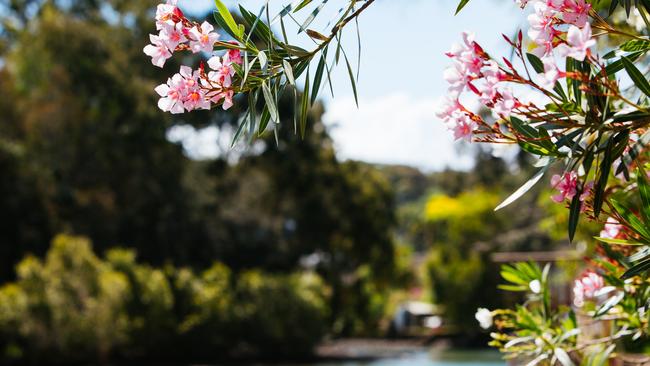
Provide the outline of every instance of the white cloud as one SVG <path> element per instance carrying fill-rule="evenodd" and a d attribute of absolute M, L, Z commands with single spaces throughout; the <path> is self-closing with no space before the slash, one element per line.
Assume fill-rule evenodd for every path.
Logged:
<path fill-rule="evenodd" d="M 429 171 L 451 167 L 457 169 L 468 169 L 472 167 L 472 158 L 470 153 L 462 154 L 459 143 L 456 143 L 444 124 L 435 117 L 436 100 L 410 97 L 402 92 L 371 99 L 361 100 L 358 110 L 353 98 L 336 98 L 329 105 L 324 119 L 330 129 L 339 157 L 345 159 L 361 160 L 369 162 L 411 165 Z"/>

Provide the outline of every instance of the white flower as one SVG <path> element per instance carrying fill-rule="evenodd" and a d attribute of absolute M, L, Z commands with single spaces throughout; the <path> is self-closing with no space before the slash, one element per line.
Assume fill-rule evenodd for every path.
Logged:
<path fill-rule="evenodd" d="M 533 293 L 538 294 L 541 292 L 541 282 L 538 280 L 534 280 L 529 283 L 529 287 L 530 289 Z"/>
<path fill-rule="evenodd" d="M 491 327 L 493 323 L 493 317 L 491 311 L 485 308 L 478 308 L 475 317 L 478 322 L 483 329 L 487 329 Z"/>

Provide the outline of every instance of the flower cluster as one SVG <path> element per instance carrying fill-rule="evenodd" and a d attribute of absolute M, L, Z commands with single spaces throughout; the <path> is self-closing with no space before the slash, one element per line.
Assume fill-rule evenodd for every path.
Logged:
<path fill-rule="evenodd" d="M 624 226 L 619 223 L 616 219 L 609 217 L 604 225 L 603 229 L 600 233 L 600 238 L 613 239 L 619 239 L 624 236 Z"/>
<path fill-rule="evenodd" d="M 527 34 L 535 47 L 532 52 L 541 58 L 544 64 L 544 72 L 540 76 L 539 82 L 543 87 L 552 88 L 558 80 L 566 76 L 555 64 L 555 56 L 572 58 L 582 62 L 590 53 L 590 49 L 596 42 L 592 37 L 591 24 L 587 21 L 592 6 L 583 0 L 534 0 L 534 11 L 528 18 L 530 27 Z M 568 30 L 565 32 L 561 29 L 568 24 Z M 527 2 L 518 1 L 523 8 Z"/>
<path fill-rule="evenodd" d="M 578 187 L 579 183 L 578 174 L 574 170 L 563 174 L 562 176 L 558 175 L 554 175 L 551 179 L 551 185 L 559 192 L 550 198 L 557 203 L 561 203 L 572 200 L 578 192 Z M 588 182 L 583 186 L 583 190 L 579 198 L 581 202 L 584 202 L 589 195 L 594 182 Z"/>
<path fill-rule="evenodd" d="M 462 36 L 462 42 L 454 45 L 446 55 L 453 60 L 453 64 L 444 71 L 444 78 L 448 84 L 448 91 L 446 99 L 437 112 L 437 116 L 443 120 L 454 133 L 455 138 L 470 141 L 479 131 L 486 134 L 499 131 L 498 126 L 490 126 L 479 117 L 465 108 L 459 100 L 460 95 L 467 90 L 475 94 L 482 105 L 490 109 L 497 119 L 507 119 L 514 113 L 525 114 L 529 107 L 513 94 L 513 90 L 503 82 L 510 82 L 552 89 L 558 80 L 567 77 L 567 73 L 558 67 L 555 57 L 569 57 L 582 62 L 590 55 L 590 48 L 595 45 L 590 24 L 587 19 L 592 6 L 583 0 L 515 0 L 523 8 L 530 2 L 534 3 L 534 11 L 528 18 L 530 25 L 528 33 L 533 47 L 533 53 L 540 57 L 544 69 L 535 81 L 525 79 L 515 70 L 510 62 L 504 59 L 506 66 L 502 67 L 494 60 L 475 42 L 473 34 L 465 32 Z M 518 56 L 523 58 L 521 32 L 517 41 L 507 40 L 518 52 Z"/>
<path fill-rule="evenodd" d="M 539 57 L 551 55 L 555 47 L 562 45 L 558 51 L 562 57 L 573 54 L 575 59 L 582 61 L 590 47 L 594 45 L 595 41 L 591 40 L 591 29 L 588 18 L 591 5 L 582 0 L 534 0 L 534 11 L 528 18 L 530 27 L 528 35 L 536 46 L 534 51 Z M 564 24 L 569 24 L 566 42 L 564 44 L 561 37 L 564 32 L 559 28 Z M 527 5 L 520 3 L 523 8 Z"/>
<path fill-rule="evenodd" d="M 437 116 L 447 123 L 448 127 L 454 131 L 455 138 L 470 141 L 475 131 L 484 123 L 481 118 L 468 110 L 460 103 L 459 98 L 464 91 L 468 90 L 476 94 L 481 102 L 492 109 L 496 115 L 507 118 L 519 103 L 513 96 L 511 91 L 508 87 L 501 88 L 500 83 L 508 79 L 507 75 L 495 61 L 491 60 L 478 43 L 474 42 L 474 34 L 464 32 L 463 37 L 463 43 L 455 44 L 446 55 L 454 61 L 452 66 L 445 70 L 444 77 L 449 85 L 446 99 L 437 112 Z"/>
<path fill-rule="evenodd" d="M 579 279 L 575 280 L 573 290 L 574 300 L 574 304 L 576 307 L 580 307 L 584 306 L 585 302 L 596 298 L 605 285 L 604 282 L 603 277 L 592 271 L 586 271 Z"/>
<path fill-rule="evenodd" d="M 180 71 L 168 79 L 166 83 L 158 86 L 155 90 L 161 97 L 158 103 L 159 109 L 176 114 L 187 112 L 199 109 L 210 109 L 212 105 L 222 103 L 223 109 L 229 109 L 233 104 L 233 99 L 232 79 L 235 73 L 234 64 L 242 65 L 241 52 L 237 49 L 231 49 L 222 57 L 214 56 L 207 61 L 210 70 L 206 72 L 203 62 L 197 71 L 187 66 L 181 66 Z M 177 0 L 167 0 L 166 4 L 158 4 L 156 15 L 156 26 L 159 35 L 150 35 L 151 44 L 144 47 L 144 53 L 152 58 L 152 64 L 162 68 L 175 51 L 182 50 L 188 50 L 194 53 L 199 53 L 203 52 L 212 54 L 215 44 L 219 38 L 212 25 L 207 22 L 200 24 L 195 23 L 187 19 L 177 5 Z"/>
<path fill-rule="evenodd" d="M 211 53 L 215 44 L 219 38 L 212 25 L 205 21 L 199 25 L 188 20 L 177 5 L 177 0 L 167 0 L 166 3 L 158 5 L 156 13 L 156 27 L 159 32 L 158 35 L 150 35 L 151 44 L 145 46 L 144 53 L 152 58 L 152 63 L 157 66 L 162 68 L 168 59 L 172 57 L 173 53 L 178 50 L 190 50 L 194 53 L 204 52 Z"/>
<path fill-rule="evenodd" d="M 241 63 L 241 57 L 238 50 L 231 50 L 222 58 L 215 56 L 207 61 L 210 71 L 206 72 L 203 64 L 199 70 L 194 70 L 186 66 L 181 66 L 180 72 L 169 78 L 166 84 L 159 85 L 155 90 L 161 96 L 158 105 L 161 110 L 175 114 L 187 112 L 199 109 L 210 109 L 211 105 L 223 103 L 223 110 L 229 109 L 233 104 L 234 91 L 230 88 L 232 84 L 232 78 L 235 73 L 232 63 Z"/>

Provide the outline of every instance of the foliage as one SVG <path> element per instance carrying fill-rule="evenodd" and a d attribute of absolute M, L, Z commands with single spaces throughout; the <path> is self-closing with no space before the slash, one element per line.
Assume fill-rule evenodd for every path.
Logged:
<path fill-rule="evenodd" d="M 302 140 L 293 131 L 293 94 L 278 97 L 278 108 L 283 124 L 276 126 L 277 140 L 270 133 L 260 137 L 253 147 L 220 145 L 220 156 L 200 161 L 189 159 L 181 144 L 167 139 L 177 127 L 194 131 L 207 127 L 219 129 L 219 141 L 233 136 L 248 106 L 245 98 L 235 97 L 236 105 L 225 111 L 169 116 L 158 111 L 150 90 L 164 74 L 152 68 L 142 51 L 146 34 L 154 31 L 150 20 L 155 1 L 76 0 L 72 1 L 15 1 L 0 4 L 1 44 L 7 44 L 0 57 L 0 112 L 3 122 L 0 129 L 0 199 L 0 282 L 16 279 L 13 267 L 28 253 L 42 259 L 56 233 L 78 234 L 92 239 L 96 251 L 121 264 L 131 283 L 144 276 L 157 279 L 142 289 L 162 298 L 146 300 L 160 304 L 149 313 L 145 299 L 133 298 L 128 307 L 137 315 L 137 342 L 130 343 L 133 355 L 144 354 L 171 340 L 164 337 L 175 324 L 167 315 L 165 286 L 174 294 L 182 290 L 159 279 L 170 276 L 164 266 L 188 267 L 194 274 L 209 268 L 218 260 L 236 274 L 254 270 L 280 276 L 302 270 L 306 258 L 320 258 L 315 269 L 333 292 L 327 299 L 327 330 L 339 329 L 344 333 L 377 334 L 380 321 L 376 297 L 384 298 L 394 285 L 395 251 L 392 234 L 395 223 L 392 188 L 373 167 L 359 163 L 338 161 L 321 117 L 324 112 L 321 103 L 311 103 L 305 120 L 310 128 Z M 117 244 L 135 250 L 141 263 L 136 266 L 134 260 L 111 251 Z M 178 61 L 198 63 L 199 54 Z M 382 293 L 354 290 L 363 285 Z M 251 106 L 262 112 L 263 100 Z M 177 59 L 168 61 L 169 67 L 178 68 Z"/>
<path fill-rule="evenodd" d="M 188 269 L 169 267 L 162 270 L 135 263 L 135 252 L 121 249 L 111 250 L 104 260 L 95 256 L 87 239 L 77 237 L 57 236 L 44 262 L 29 256 L 17 266 L 18 280 L 0 287 L 0 332 L 7 341 L 4 351 L 4 361 L 66 363 L 106 362 L 109 358 L 138 359 L 188 359 L 189 354 L 195 361 L 223 359 L 244 351 L 247 355 L 298 356 L 308 355 L 326 331 L 326 287 L 320 278 L 312 273 L 284 275 L 270 275 L 260 272 L 247 272 L 234 277 L 225 265 L 217 263 L 199 275 Z"/>
<path fill-rule="evenodd" d="M 591 268 L 575 280 L 573 291 L 573 309 L 551 307 L 547 266 L 542 272 L 534 263 L 503 267 L 501 274 L 508 283 L 501 289 L 528 292 L 528 301 L 512 310 L 478 310 L 476 317 L 484 328 L 490 328 L 493 317 L 497 330 L 492 344 L 511 357 L 530 364 L 601 365 L 619 353 L 645 349 L 647 345 L 646 311 L 649 293 L 646 288 L 649 264 L 649 221 L 646 212 L 650 206 L 650 193 L 647 174 L 648 110 L 650 89 L 646 75 L 640 69 L 647 67 L 647 28 L 650 8 L 648 2 L 610 1 L 609 5 L 582 1 L 534 3 L 535 11 L 530 17 L 530 45 L 526 47 L 522 31 L 513 39 L 504 37 L 513 50 L 514 60 L 495 60 L 473 40 L 473 36 L 465 34 L 464 43 L 448 53 L 455 63 L 445 74 L 453 96 L 439 113 L 454 129 L 456 136 L 487 143 L 511 143 L 538 157 L 539 172 L 497 208 L 502 208 L 522 197 L 553 165 L 563 165 L 563 173 L 553 176 L 550 183 L 557 192 L 552 199 L 568 208 L 566 223 L 569 240 L 573 241 L 583 220 L 599 223 L 604 228 L 596 239 L 595 252 L 587 259 Z M 494 120 L 488 120 L 462 107 L 460 97 L 465 89 L 472 91 L 493 114 Z M 545 104 L 521 100 L 506 84 L 525 86 L 537 93 Z M 620 4 L 629 19 L 632 9 L 643 23 L 630 29 L 631 21 L 623 16 L 624 25 L 612 15 Z M 591 49 L 597 45 L 610 47 L 602 58 Z M 478 62 L 479 67 L 472 69 L 472 62 Z M 599 33 L 592 37 L 592 27 Z M 469 2 L 462 1 L 459 10 Z M 517 2 L 524 8 L 528 2 Z"/>

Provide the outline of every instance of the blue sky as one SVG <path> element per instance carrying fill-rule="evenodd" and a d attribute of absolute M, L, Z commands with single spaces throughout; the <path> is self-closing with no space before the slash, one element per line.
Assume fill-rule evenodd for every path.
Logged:
<path fill-rule="evenodd" d="M 508 49 L 500 34 L 512 35 L 523 22 L 524 15 L 511 0 L 474 0 L 457 16 L 453 16 L 457 0 L 378 0 L 359 18 L 362 40 L 361 74 L 358 84 L 360 107 L 356 108 L 345 67 L 339 67 L 332 75 L 335 88 L 335 99 L 325 89 L 320 94 L 327 107 L 326 120 L 340 157 L 377 163 L 408 164 L 430 172 L 448 167 L 465 169 L 471 166 L 471 158 L 461 144 L 455 143 L 440 121 L 434 115 L 436 103 L 447 89 L 441 75 L 448 62 L 444 54 L 464 30 L 475 32 L 479 43 L 490 53 L 508 55 Z M 320 23 L 314 23 L 311 28 L 326 33 L 324 26 L 336 13 L 343 1 L 331 0 L 322 12 Z M 213 4 L 212 0 L 179 0 L 179 6 L 190 13 L 210 10 Z M 352 27 L 344 36 L 344 46 L 352 58 L 356 59 L 356 33 Z M 225 1 L 233 7 L 239 3 L 256 14 L 262 6 L 264 0 Z M 272 14 L 292 0 L 270 0 Z M 297 37 L 295 42 L 306 47 L 314 47 L 307 38 Z M 295 26 L 288 34 L 297 34 Z"/>

